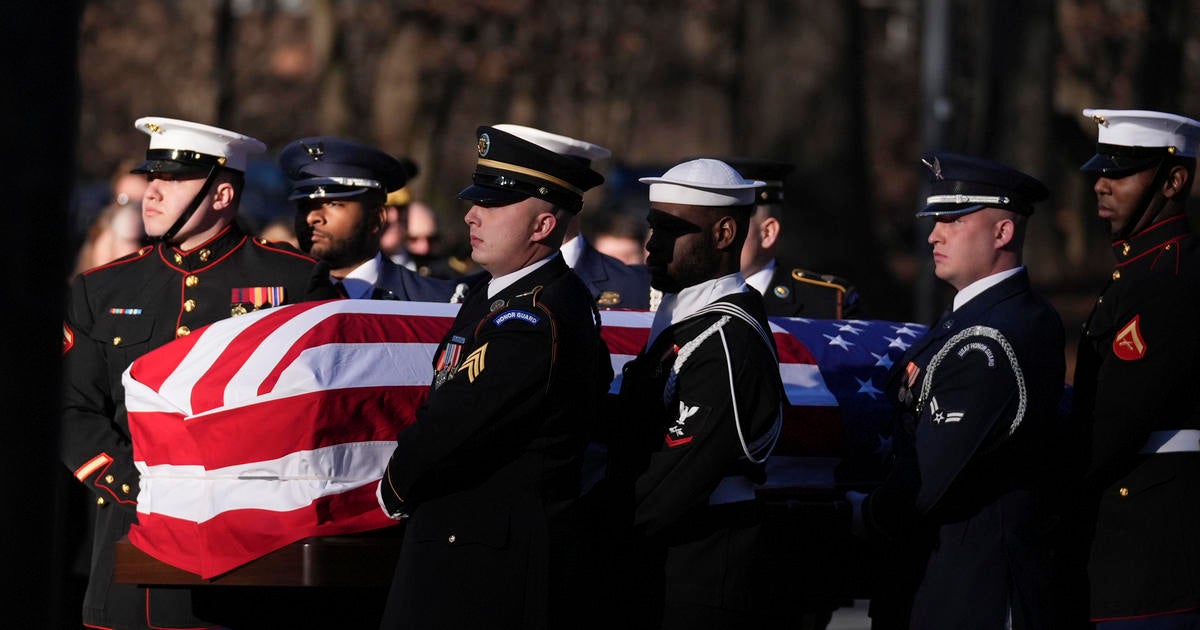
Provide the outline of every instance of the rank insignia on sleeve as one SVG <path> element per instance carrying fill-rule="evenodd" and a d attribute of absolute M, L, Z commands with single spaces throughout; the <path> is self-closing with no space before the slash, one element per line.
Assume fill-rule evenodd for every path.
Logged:
<path fill-rule="evenodd" d="M 539 323 L 540 319 L 536 314 L 523 310 L 507 310 L 497 316 L 493 320 L 493 325 L 500 326 L 511 321 L 522 321 L 535 326 Z"/>
<path fill-rule="evenodd" d="M 699 419 L 694 417 L 701 411 L 701 405 L 689 405 L 683 401 L 679 401 L 679 409 L 678 416 L 672 425 L 667 428 L 665 439 L 667 447 L 672 448 L 684 445 L 692 441 L 694 437 L 694 431 Z"/>
<path fill-rule="evenodd" d="M 1122 360 L 1131 361 L 1140 359 L 1145 356 L 1147 349 L 1144 339 L 1140 330 L 1140 315 L 1135 315 L 1133 319 L 1118 332 L 1113 342 L 1112 348 L 1115 355 Z"/>
<path fill-rule="evenodd" d="M 485 370 L 485 356 L 488 343 L 485 343 L 468 355 L 459 369 L 460 372 L 465 370 L 469 380 L 472 384 L 478 375 Z"/>
<path fill-rule="evenodd" d="M 64 355 L 73 347 L 74 343 L 75 335 L 72 329 L 64 321 L 63 326 L 63 339 L 62 352 Z"/>

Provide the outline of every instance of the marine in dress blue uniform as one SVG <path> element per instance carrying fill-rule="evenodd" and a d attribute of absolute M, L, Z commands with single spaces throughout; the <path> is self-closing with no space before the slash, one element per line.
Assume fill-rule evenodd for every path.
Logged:
<path fill-rule="evenodd" d="M 776 253 L 788 209 L 784 194 L 784 180 L 794 169 L 794 164 L 771 160 L 738 158 L 726 161 L 745 177 L 763 181 L 765 185 L 757 191 L 747 244 L 742 249 L 741 270 L 748 283 L 762 295 L 769 316 L 839 319 L 854 318 L 859 312 L 858 290 L 848 281 L 839 277 L 784 264 L 777 260 Z"/>
<path fill-rule="evenodd" d="M 775 346 L 761 298 L 738 274 L 739 255 L 759 181 L 748 181 L 722 161 L 702 159 L 681 163 L 659 176 L 639 180 L 650 185 L 648 260 L 653 287 L 663 292 L 645 350 L 625 367 L 611 435 L 609 475 L 592 494 L 607 503 L 604 512 L 617 520 L 612 577 L 602 586 L 610 591 L 604 604 L 617 627 L 658 628 L 748 628 L 757 618 L 751 574 L 760 525 L 753 485 L 765 480 L 765 464 L 781 431 L 783 394 Z"/>
<path fill-rule="evenodd" d="M 489 274 L 470 288 L 455 321 L 435 352 L 432 384 L 427 402 L 417 412 L 416 422 L 402 432 L 378 490 L 382 508 L 392 517 L 408 519 L 405 538 L 382 626 L 386 628 L 515 628 L 575 627 L 577 597 L 568 590 L 579 540 L 568 509 L 579 493 L 583 451 L 594 414 L 612 379 L 611 359 L 600 335 L 600 319 L 589 290 L 557 253 L 568 217 L 582 208 L 582 192 L 603 182 L 603 177 L 571 157 L 554 152 L 493 127 L 478 128 L 475 182 L 459 195 L 474 204 L 465 217 L 470 229 L 472 256 Z"/>
<path fill-rule="evenodd" d="M 900 360 L 886 393 L 899 405 L 894 469 L 881 486 L 865 498 L 854 492 L 849 496 L 867 536 L 892 546 L 921 549 L 909 624 L 923 630 L 951 629 L 1060 628 L 1052 536 L 1055 494 L 1062 488 L 1053 465 L 1064 453 L 1062 422 L 1055 411 L 1064 387 L 1064 333 L 1060 318 L 1047 302 L 1031 290 L 1029 274 L 1021 264 L 1022 231 L 1035 203 L 1047 197 L 1046 188 L 1034 178 L 987 159 L 935 152 L 924 157 L 932 182 L 927 207 L 917 215 L 937 220 L 930 235 L 936 274 L 958 290 L 952 307 Z M 872 608 L 877 623 L 904 627 L 904 612 L 889 619 L 880 608 Z"/>
<path fill-rule="evenodd" d="M 72 284 L 63 341 L 64 384 L 61 421 L 61 456 L 70 471 L 96 495 L 95 526 L 90 574 L 82 621 L 89 626 L 111 628 L 194 628 L 209 625 L 194 615 L 188 589 L 145 589 L 113 582 L 113 546 L 135 521 L 139 477 L 134 465 L 121 376 L 133 360 L 149 351 L 214 321 L 264 308 L 305 300 L 338 297 L 327 281 L 313 275 L 315 260 L 286 245 L 251 239 L 233 219 L 248 154 L 264 151 L 262 143 L 248 136 L 191 122 L 152 117 L 139 119 L 134 126 L 151 136 L 145 162 L 133 170 L 150 178 L 142 211 L 155 213 L 147 219 L 147 230 L 159 243 L 82 274 Z M 199 192 L 175 208 L 166 208 L 165 187 L 199 185 Z"/>
<path fill-rule="evenodd" d="M 1096 153 L 1081 169 L 1094 175 L 1098 214 L 1109 223 L 1115 266 L 1082 331 L 1077 358 L 1073 408 L 1083 433 L 1088 437 L 1086 490 L 1093 502 L 1095 532 L 1089 552 L 1090 615 L 1100 628 L 1200 628 L 1200 540 L 1194 535 L 1200 525 L 1200 503 L 1195 500 L 1200 483 L 1200 391 L 1194 379 L 1200 368 L 1200 245 L 1185 216 L 1188 191 L 1192 187 L 1200 132 L 1200 122 L 1170 113 L 1129 110 L 1083 110 L 1099 126 Z"/>
<path fill-rule="evenodd" d="M 644 266 L 629 266 L 617 259 L 599 252 L 580 232 L 580 222 L 577 215 L 570 222 L 561 250 L 567 263 L 585 283 L 595 298 L 598 306 L 603 309 L 630 309 L 645 310 L 649 308 L 650 293 L 649 274 Z M 593 162 L 610 157 L 611 153 L 608 149 L 595 144 L 521 125 L 499 124 L 497 128 L 562 155 L 568 156 L 590 167 Z"/>
<path fill-rule="evenodd" d="M 291 180 L 292 190 L 289 199 L 297 204 L 297 234 L 301 247 L 329 267 L 331 276 L 350 298 L 448 302 L 454 290 L 454 283 L 448 280 L 423 276 L 395 262 L 380 252 L 380 239 L 387 225 L 386 201 L 389 193 L 403 188 L 417 170 L 412 161 L 402 161 L 380 150 L 349 140 L 333 137 L 307 137 L 290 142 L 279 154 L 279 163 Z"/>

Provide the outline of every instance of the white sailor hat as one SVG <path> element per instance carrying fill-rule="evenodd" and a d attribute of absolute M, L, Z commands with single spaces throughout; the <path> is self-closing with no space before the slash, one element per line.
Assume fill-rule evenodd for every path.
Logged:
<path fill-rule="evenodd" d="M 266 151 L 265 144 L 254 138 L 232 131 L 188 121 L 159 117 L 143 117 L 135 121 L 135 128 L 150 136 L 150 142 L 145 161 L 131 172 L 138 173 L 176 173 L 207 172 L 215 166 L 245 172 L 248 156 Z"/>
<path fill-rule="evenodd" d="M 766 185 L 763 181 L 745 179 L 732 167 L 719 160 L 702 158 L 684 162 L 673 167 L 661 176 L 639 178 L 640 182 L 650 184 L 648 201 L 703 206 L 732 206 L 753 205 L 756 199 L 755 190 Z"/>
<path fill-rule="evenodd" d="M 1200 137 L 1200 122 L 1183 116 L 1162 112 L 1138 110 L 1083 109 L 1083 115 L 1092 119 L 1098 124 L 1098 136 L 1096 154 L 1081 167 L 1082 171 L 1096 172 L 1112 177 L 1121 177 L 1135 173 L 1155 165 L 1166 156 L 1196 158 Z"/>
<path fill-rule="evenodd" d="M 494 125 L 494 128 L 506 132 L 558 154 L 574 158 L 583 161 L 584 165 L 590 166 L 592 161 L 611 157 L 611 151 L 604 147 L 585 141 L 549 132 L 539 129 L 520 125 L 503 123 Z"/>

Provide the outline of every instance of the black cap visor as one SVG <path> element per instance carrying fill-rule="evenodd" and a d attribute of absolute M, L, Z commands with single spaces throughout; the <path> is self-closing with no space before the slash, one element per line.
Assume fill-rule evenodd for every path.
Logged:
<path fill-rule="evenodd" d="M 1117 155 L 1102 153 L 1098 153 L 1079 168 L 1084 172 L 1096 173 L 1105 177 L 1116 179 L 1122 178 L 1156 166 L 1164 155 L 1143 156 Z"/>
<path fill-rule="evenodd" d="M 953 204 L 939 203 L 928 205 L 914 216 L 918 218 L 953 216 L 961 216 L 975 212 L 989 206 L 982 204 Z"/>
<path fill-rule="evenodd" d="M 458 198 L 463 200 L 470 201 L 480 206 L 491 207 L 510 205 L 524 200 L 532 196 L 523 192 L 509 188 L 503 188 L 487 186 L 475 183 L 459 192 Z"/>
<path fill-rule="evenodd" d="M 386 196 L 379 187 L 345 185 L 344 180 L 340 182 L 327 178 L 317 177 L 294 182 L 288 197 L 289 201 L 308 199 L 337 199 L 355 197 L 373 192 L 381 196 Z"/>

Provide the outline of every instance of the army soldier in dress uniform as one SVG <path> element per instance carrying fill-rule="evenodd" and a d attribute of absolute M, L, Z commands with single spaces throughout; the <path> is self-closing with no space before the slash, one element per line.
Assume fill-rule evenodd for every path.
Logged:
<path fill-rule="evenodd" d="M 251 239 L 235 222 L 248 155 L 264 151 L 264 144 L 246 135 L 186 121 L 152 117 L 136 120 L 135 127 L 151 137 L 146 160 L 132 172 L 145 174 L 149 182 L 141 204 L 146 231 L 158 244 L 81 274 L 73 284 L 64 330 L 64 386 L 61 422 L 61 456 L 76 477 L 96 494 L 97 509 L 90 576 L 82 620 L 89 626 L 119 628 L 194 628 L 206 624 L 193 616 L 187 589 L 143 589 L 113 582 L 113 546 L 135 520 L 138 482 L 128 430 L 121 375 L 134 359 L 199 327 L 230 316 L 310 298 L 325 299 L 337 296 L 327 281 L 313 278 L 315 260 L 287 246 Z"/>
<path fill-rule="evenodd" d="M 1200 503 L 1195 499 L 1200 482 L 1200 390 L 1195 383 L 1200 367 L 1200 244 L 1188 225 L 1185 208 L 1195 171 L 1200 122 L 1173 114 L 1148 111 L 1083 110 L 1098 126 L 1097 152 L 1081 169 L 1096 176 L 1097 213 L 1109 225 L 1116 266 L 1082 330 L 1074 382 L 1074 412 L 1090 435 L 1086 484 L 1096 502 L 1095 531 L 1090 551 L 1090 615 L 1100 628 L 1200 628 L 1200 538 Z"/>
<path fill-rule="evenodd" d="M 516 628 L 574 627 L 577 599 L 563 594 L 577 541 L 568 522 L 568 508 L 579 492 L 583 451 L 593 415 L 612 378 L 611 362 L 600 332 L 599 314 L 587 286 L 569 269 L 558 251 L 568 222 L 582 208 L 583 192 L 603 182 L 603 177 L 568 154 L 558 153 L 491 126 L 477 129 L 477 163 L 472 185 L 458 195 L 474 204 L 466 215 L 473 257 L 489 274 L 471 287 L 452 326 L 435 352 L 434 377 L 427 403 L 418 410 L 416 422 L 402 432 L 378 490 L 382 508 L 395 518 L 408 517 L 407 529 L 384 620 L 383 628 Z M 589 143 L 573 140 L 576 150 L 586 150 Z"/>
<path fill-rule="evenodd" d="M 566 262 L 587 285 L 596 299 L 598 306 L 603 309 L 633 309 L 646 310 L 649 306 L 649 276 L 644 266 L 629 266 L 617 259 L 599 252 L 581 235 L 579 215 L 575 215 L 569 222 L 561 251 Z M 570 156 L 589 166 L 593 161 L 608 158 L 612 153 L 606 148 L 590 143 L 581 148 L 578 141 L 571 138 L 529 127 L 509 124 L 500 124 L 495 127 L 550 150 Z"/>
<path fill-rule="evenodd" d="M 899 404 L 895 468 L 881 486 L 864 499 L 858 492 L 848 495 L 867 536 L 905 549 L 927 544 L 911 609 L 911 628 L 920 630 L 1060 628 L 1050 529 L 1054 516 L 1050 509 L 1063 487 L 1051 465 L 1063 455 L 1062 424 L 1056 413 L 1064 382 L 1064 331 L 1059 316 L 1049 304 L 1031 290 L 1029 274 L 1021 262 L 1024 233 L 1034 203 L 1048 197 L 1047 189 L 1036 179 L 991 160 L 948 153 L 932 153 L 923 158 L 932 181 L 927 207 L 916 216 L 935 219 L 929 238 L 937 276 L 957 289 L 952 307 L 925 336 L 911 346 L 898 363 L 886 393 Z M 904 628 L 904 619 L 876 619 L 877 627 L 889 620 Z"/>
<path fill-rule="evenodd" d="M 650 186 L 648 258 L 653 287 L 663 292 L 646 347 L 624 370 L 611 449 L 609 476 L 597 491 L 610 493 L 613 513 L 629 512 L 628 535 L 617 543 L 616 573 L 606 586 L 618 590 L 611 606 L 620 627 L 681 628 L 742 628 L 756 619 L 749 573 L 759 527 L 753 484 L 765 481 L 765 464 L 781 431 L 783 393 L 776 350 L 760 295 L 749 287 L 738 273 L 740 254 L 759 181 L 749 181 L 719 160 L 699 159 L 681 163 L 660 176 L 639 179 Z"/>
<path fill-rule="evenodd" d="M 380 251 L 380 238 L 386 226 L 387 211 L 385 205 L 388 193 L 403 188 L 411 175 L 411 166 L 379 150 L 348 140 L 332 137 L 309 137 L 290 142 L 279 155 L 279 163 L 292 181 L 292 191 L 288 198 L 297 205 L 297 236 L 303 249 L 329 266 L 331 278 L 349 298 L 447 302 L 454 290 L 454 282 L 424 276 L 392 261 Z"/>
<path fill-rule="evenodd" d="M 858 314 L 859 307 L 857 290 L 848 282 L 836 276 L 780 265 L 775 256 L 780 239 L 786 209 L 783 181 L 795 167 L 790 163 L 766 160 L 735 159 L 727 162 L 745 177 L 764 181 L 766 185 L 757 192 L 755 211 L 751 218 L 750 231 L 741 255 L 741 272 L 749 284 L 763 295 L 768 315 L 773 316 L 836 319 L 851 318 Z"/>

